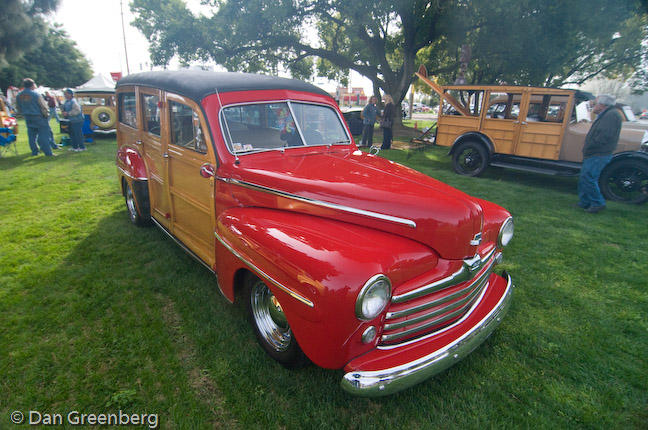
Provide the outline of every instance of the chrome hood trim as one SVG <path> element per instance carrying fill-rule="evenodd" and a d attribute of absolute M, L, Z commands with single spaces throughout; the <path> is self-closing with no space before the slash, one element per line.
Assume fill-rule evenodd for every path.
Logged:
<path fill-rule="evenodd" d="M 355 208 L 300 196 L 290 193 L 256 184 L 231 178 L 226 178 L 218 177 L 217 179 L 224 182 L 267 193 L 322 207 L 332 209 L 338 210 L 352 214 L 364 216 L 398 224 L 404 225 L 411 228 L 416 228 L 416 223 L 412 220 L 379 213 Z"/>

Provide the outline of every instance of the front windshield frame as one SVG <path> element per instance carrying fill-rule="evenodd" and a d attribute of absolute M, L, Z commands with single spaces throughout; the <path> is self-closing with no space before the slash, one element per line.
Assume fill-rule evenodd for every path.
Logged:
<path fill-rule="evenodd" d="M 229 104 L 222 107 L 219 112 L 219 124 L 226 148 L 228 152 L 236 157 L 262 152 L 273 151 L 284 151 L 288 149 L 301 148 L 311 148 L 321 146 L 344 145 L 350 145 L 353 141 L 351 136 L 339 111 L 329 104 L 295 99 L 279 99 L 275 100 L 267 100 L 253 101 Z M 271 105 L 273 104 L 286 104 L 289 110 L 294 125 L 302 144 L 298 146 L 291 146 L 287 145 L 275 148 L 261 148 L 248 150 L 234 151 L 229 124 L 225 115 L 225 110 L 229 108 L 253 105 Z M 331 110 L 335 115 L 343 133 L 344 137 L 334 142 L 315 144 L 309 144 L 305 138 L 301 123 L 296 119 L 295 110 L 293 104 L 316 106 L 322 107 Z"/>

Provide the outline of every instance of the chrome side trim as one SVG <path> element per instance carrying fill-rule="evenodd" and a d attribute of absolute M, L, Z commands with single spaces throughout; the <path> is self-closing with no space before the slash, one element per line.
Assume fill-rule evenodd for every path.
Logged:
<path fill-rule="evenodd" d="M 134 180 L 144 181 L 148 181 L 148 178 L 142 177 L 135 177 L 128 172 L 121 168 L 122 167 L 117 166 L 117 169 L 124 175 Z"/>
<path fill-rule="evenodd" d="M 308 299 L 290 289 L 277 281 L 269 275 L 267 274 L 255 265 L 246 259 L 240 254 L 230 245 L 222 238 L 218 234 L 217 232 L 214 232 L 216 239 L 227 249 L 240 260 L 249 267 L 260 276 L 266 279 L 279 288 L 288 294 L 292 297 L 301 302 L 312 308 L 314 307 L 314 303 Z"/>
<path fill-rule="evenodd" d="M 392 394 L 417 384 L 446 369 L 465 357 L 486 340 L 497 327 L 508 310 L 511 302 L 513 284 L 509 275 L 504 273 L 507 283 L 506 289 L 499 301 L 485 317 L 459 338 L 442 348 L 411 362 L 390 368 L 373 371 L 353 371 L 346 373 L 341 381 L 342 388 L 351 394 L 369 397 L 376 397 Z"/>
<path fill-rule="evenodd" d="M 246 188 L 268 193 L 281 197 L 290 199 L 318 206 L 373 218 L 381 220 L 404 225 L 411 228 L 416 228 L 416 223 L 412 220 L 402 218 L 370 211 L 364 210 L 322 201 L 300 196 L 263 186 L 231 178 L 226 178 L 218 177 L 219 180 Z"/>
<path fill-rule="evenodd" d="M 447 277 L 418 288 L 403 294 L 392 296 L 392 303 L 400 303 L 432 293 L 448 287 L 468 280 L 480 270 L 486 262 L 490 260 L 495 251 L 494 247 L 483 259 L 475 258 L 464 260 L 464 263 L 458 271 Z"/>

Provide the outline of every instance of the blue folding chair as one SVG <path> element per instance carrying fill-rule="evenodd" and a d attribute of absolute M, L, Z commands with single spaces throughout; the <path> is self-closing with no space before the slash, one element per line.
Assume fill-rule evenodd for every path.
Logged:
<path fill-rule="evenodd" d="M 12 129 L 4 127 L 0 127 L 0 157 L 4 156 L 4 155 L 10 151 L 13 145 L 13 150 L 16 156 L 18 153 L 16 143 L 16 135 L 12 133 Z"/>

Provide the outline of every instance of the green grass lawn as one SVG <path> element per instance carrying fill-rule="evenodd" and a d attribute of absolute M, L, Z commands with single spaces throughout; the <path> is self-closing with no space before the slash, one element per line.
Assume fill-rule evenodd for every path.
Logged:
<path fill-rule="evenodd" d="M 312 367 L 290 372 L 269 359 L 258 346 L 240 308 L 229 304 L 219 293 L 213 276 L 155 228 L 138 229 L 130 224 L 116 178 L 114 138 L 96 139 L 83 154 L 57 150 L 57 157 L 30 156 L 22 121 L 18 155 L 0 159 L 0 429 L 13 428 L 8 417 L 13 410 L 66 414 L 71 411 L 102 413 L 121 410 L 131 413 L 158 413 L 161 428 L 286 428 L 295 429 L 404 428 L 646 428 L 648 417 L 648 236 L 646 224 L 647 207 L 610 203 L 606 211 L 593 215 L 574 209 L 576 179 L 556 178 L 491 168 L 480 178 L 466 178 L 453 174 L 446 149 L 433 147 L 425 151 L 382 151 L 380 155 L 410 166 L 473 195 L 493 201 L 509 209 L 516 219 L 516 232 L 501 267 L 510 272 L 516 285 L 511 311 L 496 332 L 469 357 L 448 370 L 411 389 L 386 398 L 374 400 L 350 397 L 338 385 L 343 372 Z"/>

